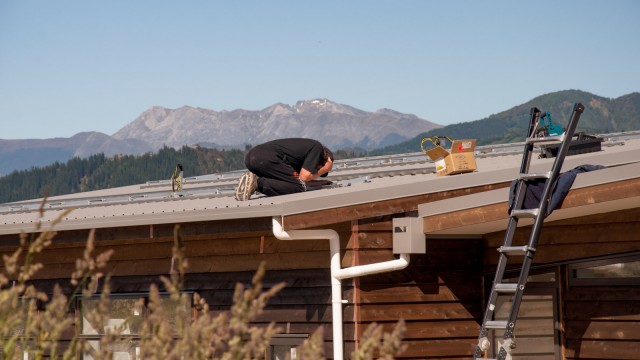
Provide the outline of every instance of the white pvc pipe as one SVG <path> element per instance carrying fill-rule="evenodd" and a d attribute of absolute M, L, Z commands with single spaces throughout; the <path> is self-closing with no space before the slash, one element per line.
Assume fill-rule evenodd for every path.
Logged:
<path fill-rule="evenodd" d="M 341 269 L 340 254 L 340 239 L 338 233 L 331 229 L 309 230 L 296 230 L 284 231 L 279 217 L 273 217 L 272 221 L 273 225 L 273 233 L 276 238 L 282 240 L 322 240 L 327 239 L 330 243 L 330 260 L 332 295 L 333 337 L 334 360 L 344 360 L 343 350 L 344 346 L 343 333 L 342 303 L 347 301 L 342 299 L 341 280 L 354 277 L 398 270 L 406 268 L 409 263 L 409 254 L 400 254 L 400 258 L 380 263 L 362 265 Z"/>
<path fill-rule="evenodd" d="M 374 274 L 404 269 L 409 265 L 410 255 L 408 254 L 399 254 L 401 258 L 384 262 L 364 265 L 360 265 L 342 269 L 338 269 L 336 273 L 336 277 L 341 280 L 344 279 Z"/>

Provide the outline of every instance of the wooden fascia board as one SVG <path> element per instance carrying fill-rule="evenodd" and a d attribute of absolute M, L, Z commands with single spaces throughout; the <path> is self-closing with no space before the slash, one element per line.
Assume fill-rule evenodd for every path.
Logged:
<path fill-rule="evenodd" d="M 490 222 L 506 220 L 508 216 L 508 204 L 506 201 L 501 203 L 467 209 L 441 214 L 431 216 L 423 217 L 423 228 L 425 234 L 434 233 L 440 231 L 469 226 Z"/>
<path fill-rule="evenodd" d="M 493 231 L 505 230 L 507 224 L 508 214 L 508 201 L 501 201 L 496 203 L 423 217 L 424 234 L 435 233 L 452 229 L 479 225 L 494 222 L 499 222 L 503 224 L 501 228 Z M 560 213 L 565 210 L 591 206 L 619 200 L 626 200 L 638 198 L 636 204 L 640 205 L 640 177 L 621 181 L 613 182 L 570 190 L 559 208 L 554 211 Z M 554 213 L 548 218 L 553 221 Z M 508 195 L 506 188 L 503 195 Z M 627 203 L 635 203 L 631 200 Z"/>
<path fill-rule="evenodd" d="M 296 213 L 283 216 L 283 226 L 285 230 L 302 229 L 324 226 L 343 222 L 408 212 L 417 211 L 418 205 L 462 196 L 509 187 L 509 182 L 500 182 L 497 183 L 426 194 L 400 198 L 356 204 L 342 207 L 338 207 L 302 213 Z"/>

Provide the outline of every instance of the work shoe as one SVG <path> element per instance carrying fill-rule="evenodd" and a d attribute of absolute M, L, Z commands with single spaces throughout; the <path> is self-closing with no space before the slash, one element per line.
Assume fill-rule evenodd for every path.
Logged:
<path fill-rule="evenodd" d="M 250 199 L 251 195 L 255 193 L 257 188 L 257 184 L 258 176 L 251 172 L 247 172 L 241 176 L 239 180 L 238 185 L 235 190 L 235 199 L 239 201 L 245 201 Z"/>

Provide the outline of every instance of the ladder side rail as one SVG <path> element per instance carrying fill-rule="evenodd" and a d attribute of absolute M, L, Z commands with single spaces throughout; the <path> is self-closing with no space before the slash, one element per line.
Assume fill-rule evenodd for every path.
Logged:
<path fill-rule="evenodd" d="M 493 310 L 491 305 L 494 305 L 498 295 L 495 289 L 496 284 L 502 283 L 507 264 L 510 256 L 506 252 L 501 252 L 495 274 L 483 321 L 483 329 L 486 321 L 493 318 Z M 510 216 L 509 219 L 503 242 L 503 246 L 507 247 L 512 245 L 513 238 L 517 229 L 518 218 L 514 216 Z M 521 208 L 525 197 L 527 185 L 524 180 L 518 180 L 517 187 L 513 209 Z"/>
<path fill-rule="evenodd" d="M 509 255 L 503 252 L 500 255 L 499 261 L 492 287 L 491 297 L 493 298 L 487 305 L 494 304 L 497 297 L 495 289 L 495 285 L 501 283 L 504 275 Z M 522 208 L 524 201 L 527 187 L 527 183 L 523 179 L 519 179 L 516 185 L 516 193 L 512 210 Z M 503 242 L 503 246 L 511 246 L 516 229 L 517 231 L 518 218 L 510 215 L 508 222 L 507 230 L 506 230 Z M 532 136 L 539 122 L 541 110 L 536 107 L 532 107 L 530 111 L 530 119 L 528 132 L 528 136 Z M 524 150 L 523 157 L 520 169 L 520 173 L 524 173 L 528 172 L 532 151 L 533 153 L 533 144 L 527 143 Z M 491 319 L 493 311 L 489 311 L 488 305 L 485 320 Z"/>
<path fill-rule="evenodd" d="M 513 206 L 512 210 L 517 209 L 521 209 L 523 205 L 528 183 L 523 179 L 518 179 L 517 182 Z M 503 243 L 503 246 L 511 246 L 512 242 L 517 226 L 518 218 L 514 216 L 510 216 Z M 527 143 L 525 146 L 523 154 L 523 158 L 520 169 L 520 174 L 528 172 L 531 156 L 534 149 L 533 144 Z M 535 107 L 533 107 L 530 112 L 531 114 L 528 132 L 528 136 L 532 136 L 539 122 L 541 110 Z"/>
<path fill-rule="evenodd" d="M 546 215 L 548 204 L 555 184 L 560 172 L 567 152 L 572 140 L 576 127 L 581 115 L 584 110 L 584 106 L 580 103 L 576 103 L 565 133 L 565 138 L 560 147 L 552 167 L 551 173 L 548 179 L 542 195 L 538 215 L 535 220 L 530 237 L 529 244 L 530 247 L 536 248 L 538 238 L 542 228 L 542 224 Z"/>
<path fill-rule="evenodd" d="M 518 179 L 517 181 L 514 201 L 512 210 L 517 209 L 521 209 L 524 202 L 527 186 L 527 182 L 523 179 Z M 513 216 L 510 216 L 503 243 L 503 246 L 511 246 L 513 237 L 517 228 L 518 218 Z M 531 158 L 534 148 L 533 144 L 529 143 L 526 143 L 524 148 L 522 161 L 520 169 L 520 174 L 528 172 Z M 541 110 L 533 106 L 530 111 L 530 120 L 528 132 L 528 137 L 532 136 L 539 122 Z"/>
<path fill-rule="evenodd" d="M 486 330 L 484 326 L 487 320 L 493 319 L 493 306 L 497 299 L 498 294 L 495 290 L 495 285 L 501 283 L 508 263 L 509 255 L 505 253 L 500 253 L 499 259 L 490 294 L 487 304 L 482 324 L 480 338 L 486 336 Z M 520 209 L 523 205 L 526 192 L 527 184 L 524 180 L 519 179 L 516 185 L 516 192 L 514 202 L 513 209 Z M 517 228 L 518 218 L 510 215 L 508 222 L 507 230 L 506 230 L 503 242 L 503 246 L 511 246 L 514 235 Z M 533 145 L 531 144 L 526 144 L 523 153 L 523 157 L 520 170 L 520 173 L 527 172 L 529 167 Z M 530 120 L 528 132 L 529 135 L 533 134 L 538 124 L 541 111 L 534 106 L 530 111 Z"/>
<path fill-rule="evenodd" d="M 534 147 L 532 143 L 526 142 L 525 143 L 522 160 L 520 168 L 520 174 L 528 172 L 531 159 L 531 155 L 533 152 Z M 534 135 L 535 130 L 538 125 L 540 118 L 541 110 L 536 107 L 532 107 L 530 110 L 530 117 L 529 126 L 527 132 L 527 138 L 535 136 Z"/>
<path fill-rule="evenodd" d="M 486 323 L 494 318 L 494 313 L 496 309 L 495 305 L 499 295 L 495 288 L 497 284 L 501 284 L 505 273 L 509 258 L 508 253 L 501 252 L 491 288 L 489 297 L 485 306 L 485 311 L 482 322 L 479 337 L 479 342 L 475 350 L 473 359 L 478 359 L 483 357 L 483 350 L 480 345 L 484 338 L 488 337 L 488 330 L 486 327 Z M 503 246 L 511 246 L 518 222 L 518 218 L 514 216 L 510 216 L 508 222 L 507 230 L 506 230 L 503 242 Z M 514 204 L 514 209 L 522 207 L 526 191 L 526 184 L 524 180 L 518 180 Z"/>
<path fill-rule="evenodd" d="M 508 263 L 509 257 L 508 253 L 501 252 L 496 270 L 489 297 L 487 301 L 484 315 L 482 321 L 480 334 L 478 338 L 480 343 L 476 348 L 474 354 L 474 360 L 483 356 L 483 351 L 480 346 L 482 339 L 487 337 L 488 333 L 486 326 L 488 320 L 493 319 L 498 293 L 495 288 L 496 284 L 501 284 Z M 523 179 L 519 179 L 516 185 L 516 191 L 513 209 L 521 209 L 526 193 L 527 184 Z M 528 172 L 534 147 L 532 143 L 525 143 L 523 151 L 523 156 L 520 168 L 520 174 Z M 510 246 L 517 228 L 518 218 L 510 215 L 503 243 L 503 246 Z M 527 133 L 527 137 L 532 137 L 539 123 L 540 119 L 541 110 L 533 106 L 530 110 L 530 119 Z"/>
<path fill-rule="evenodd" d="M 516 292 L 514 294 L 511 307 L 507 321 L 507 325 L 503 337 L 504 340 L 514 339 L 514 331 L 520 306 L 524 295 L 524 289 L 525 289 L 532 262 L 535 255 L 535 251 L 528 250 L 524 259 L 520 273 Z M 506 359 L 506 352 L 504 355 L 501 351 L 497 359 L 503 360 Z"/>
<path fill-rule="evenodd" d="M 500 253 L 498 263 L 492 284 L 489 296 L 486 303 L 480 333 L 478 338 L 480 342 L 488 336 L 488 330 L 486 327 L 486 323 L 494 318 L 495 306 L 499 293 L 495 290 L 496 284 L 501 284 L 508 263 L 509 257 L 506 253 Z M 510 245 L 517 226 L 518 219 L 514 217 L 510 217 L 507 232 L 505 235 L 504 247 Z M 482 357 L 483 351 L 478 344 L 474 355 L 474 359 Z"/>
<path fill-rule="evenodd" d="M 522 267 L 518 281 L 518 285 L 516 290 L 507 322 L 507 328 L 505 331 L 503 339 L 508 340 L 513 338 L 513 333 L 524 291 L 532 262 L 535 255 L 535 250 L 542 227 L 548 205 L 548 200 L 550 197 L 554 186 L 553 185 L 559 174 L 579 120 L 584 108 L 582 104 L 578 103 L 574 105 L 573 112 L 565 133 L 565 137 L 561 145 L 551 170 L 551 174 L 548 179 L 542 195 L 538 214 L 535 219 L 529 240 L 529 249 L 526 254 Z M 502 360 L 506 359 L 507 354 L 501 349 L 497 359 Z"/>
<path fill-rule="evenodd" d="M 524 292 L 524 288 L 532 261 L 535 254 L 535 248 L 531 249 L 531 241 L 529 241 L 529 249 L 527 249 L 520 272 L 520 275 L 517 283 L 517 287 L 507 321 L 507 326 L 504 331 L 503 336 L 504 340 L 512 339 L 519 308 Z M 489 310 L 489 305 L 496 303 L 499 294 L 495 289 L 496 284 L 502 284 L 508 259 L 507 253 L 501 253 L 497 271 L 493 282 L 492 289 L 481 331 L 481 338 L 487 336 L 488 332 L 485 328 L 485 324 L 487 320 L 493 318 L 494 309 Z M 503 244 L 506 247 L 511 246 L 517 228 L 518 218 L 515 216 L 510 216 L 508 225 Z M 512 210 L 521 209 L 523 205 L 527 187 L 527 181 L 520 179 L 515 197 L 516 197 Z M 497 359 L 505 360 L 507 354 L 502 347 L 498 352 Z M 540 215 L 536 218 L 542 218 Z"/>
<path fill-rule="evenodd" d="M 495 290 L 495 285 L 501 283 L 503 277 L 508 263 L 508 255 L 505 253 L 500 253 L 499 259 L 491 289 L 489 298 L 488 298 L 487 302 L 481 330 L 481 337 L 486 336 L 485 322 L 493 318 L 494 307 L 498 294 Z M 510 217 L 509 221 L 507 233 L 514 233 L 517 226 L 517 219 Z M 505 246 L 509 246 L 511 242 L 512 238 L 506 239 L 510 235 L 505 235 Z"/>

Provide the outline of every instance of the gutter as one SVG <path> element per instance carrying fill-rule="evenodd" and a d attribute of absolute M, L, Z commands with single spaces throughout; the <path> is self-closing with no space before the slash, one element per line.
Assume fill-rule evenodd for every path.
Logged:
<path fill-rule="evenodd" d="M 360 265 L 347 268 L 341 268 L 340 255 L 340 239 L 338 234 L 335 230 L 329 229 L 307 230 L 296 230 L 284 231 L 282 224 L 282 217 L 274 216 L 272 219 L 274 236 L 280 240 L 329 240 L 330 244 L 330 262 L 332 293 L 333 339 L 333 346 L 334 360 L 344 360 L 343 348 L 344 350 L 343 328 L 342 305 L 348 301 L 342 299 L 342 295 L 341 280 L 362 276 L 399 270 L 406 268 L 409 265 L 410 255 L 402 252 L 399 259 L 378 263 L 364 265 Z"/>

